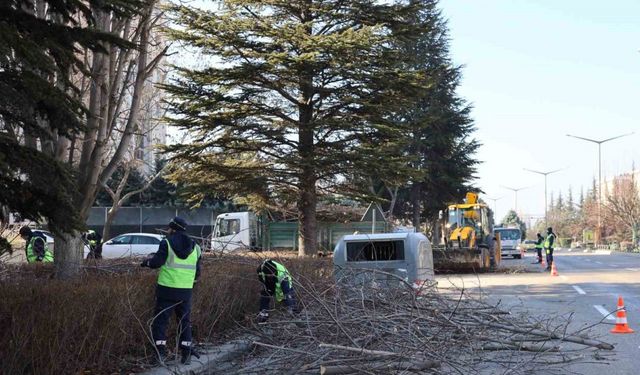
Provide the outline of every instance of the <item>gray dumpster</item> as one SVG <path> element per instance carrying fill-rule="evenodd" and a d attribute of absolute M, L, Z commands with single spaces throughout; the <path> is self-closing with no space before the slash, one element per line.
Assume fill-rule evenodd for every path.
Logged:
<path fill-rule="evenodd" d="M 360 283 L 374 281 L 379 285 L 397 286 L 403 283 L 399 279 L 417 287 L 422 285 L 426 281 L 434 280 L 433 258 L 431 244 L 427 237 L 420 233 L 383 233 L 381 234 L 360 234 L 343 236 L 335 247 L 333 256 L 334 268 L 334 274 L 338 282 Z"/>

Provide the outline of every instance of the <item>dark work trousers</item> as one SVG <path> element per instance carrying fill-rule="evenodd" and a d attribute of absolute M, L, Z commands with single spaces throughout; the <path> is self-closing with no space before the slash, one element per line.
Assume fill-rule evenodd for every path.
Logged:
<path fill-rule="evenodd" d="M 550 268 L 553 262 L 553 253 L 554 249 L 553 248 L 545 250 L 547 251 L 546 257 L 547 263 L 548 268 L 549 266 Z"/>
<path fill-rule="evenodd" d="M 535 249 L 537 250 L 538 261 L 541 262 L 542 262 L 542 250 L 544 249 L 540 248 Z"/>
<path fill-rule="evenodd" d="M 184 289 L 170 288 L 158 285 L 156 295 L 155 318 L 152 323 L 152 335 L 156 346 L 161 345 L 166 345 L 166 331 L 172 312 L 175 312 L 178 330 L 180 337 L 180 348 L 191 348 L 192 334 L 190 319 L 192 289 Z"/>
<path fill-rule="evenodd" d="M 293 290 L 290 285 L 288 280 L 284 279 L 281 283 L 281 288 L 283 292 L 284 296 L 284 302 L 288 308 L 295 308 L 295 300 Z M 274 297 L 275 299 L 275 291 L 270 291 L 264 286 L 261 292 L 260 303 L 260 310 L 269 310 L 271 298 Z"/>

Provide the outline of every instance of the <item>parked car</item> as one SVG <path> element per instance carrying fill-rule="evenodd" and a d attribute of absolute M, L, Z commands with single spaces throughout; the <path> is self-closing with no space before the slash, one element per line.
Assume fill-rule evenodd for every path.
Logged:
<path fill-rule="evenodd" d="M 536 242 L 537 241 L 528 239 L 524 241 L 518 246 L 520 246 L 526 251 L 535 251 L 535 246 Z"/>
<path fill-rule="evenodd" d="M 117 258 L 129 256 L 134 256 L 149 255 L 155 253 L 158 249 L 159 243 L 165 237 L 161 235 L 148 233 L 127 233 L 115 237 L 103 243 L 102 248 L 102 254 L 103 258 Z M 85 257 L 89 252 L 85 251 Z"/>

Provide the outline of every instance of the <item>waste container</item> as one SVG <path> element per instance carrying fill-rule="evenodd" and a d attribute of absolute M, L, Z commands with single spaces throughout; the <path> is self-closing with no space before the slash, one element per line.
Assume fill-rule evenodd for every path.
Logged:
<path fill-rule="evenodd" d="M 358 283 L 371 282 L 381 285 L 396 286 L 406 283 L 415 287 L 421 287 L 425 282 L 434 280 L 433 256 L 431 244 L 425 235 L 418 233 L 382 233 L 378 234 L 364 234 L 346 235 L 341 238 L 335 247 L 333 256 L 334 268 L 334 274 L 338 282 Z"/>

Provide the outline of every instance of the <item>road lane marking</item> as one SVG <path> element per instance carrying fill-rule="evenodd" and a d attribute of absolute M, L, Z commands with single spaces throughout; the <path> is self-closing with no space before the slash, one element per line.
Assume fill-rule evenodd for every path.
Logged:
<path fill-rule="evenodd" d="M 603 263 L 598 261 L 594 261 L 594 263 L 601 264 L 602 266 Z"/>
<path fill-rule="evenodd" d="M 603 306 L 597 305 L 593 305 L 593 307 L 605 317 L 606 317 L 607 320 L 615 320 L 615 319 L 612 314 L 602 307 Z"/>
<path fill-rule="evenodd" d="M 635 272 L 640 271 L 640 268 L 627 268 L 625 269 L 631 271 Z"/>
<path fill-rule="evenodd" d="M 583 295 L 587 294 L 586 293 L 583 289 L 578 286 L 574 285 L 571 286 L 580 294 Z"/>

